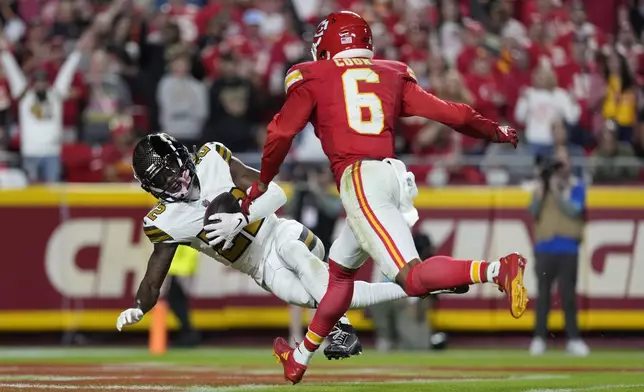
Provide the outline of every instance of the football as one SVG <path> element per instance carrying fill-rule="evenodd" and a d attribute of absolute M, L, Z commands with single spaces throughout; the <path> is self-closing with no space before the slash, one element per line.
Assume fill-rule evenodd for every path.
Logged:
<path fill-rule="evenodd" d="M 226 192 L 219 195 L 213 199 L 207 207 L 205 213 L 203 221 L 204 225 L 217 222 L 209 221 L 210 216 L 216 213 L 230 213 L 241 212 L 241 208 L 239 203 L 237 199 L 230 192 Z"/>

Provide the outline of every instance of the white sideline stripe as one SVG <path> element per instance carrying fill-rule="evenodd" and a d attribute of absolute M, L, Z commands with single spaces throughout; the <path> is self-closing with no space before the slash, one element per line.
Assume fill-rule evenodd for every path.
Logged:
<path fill-rule="evenodd" d="M 96 390 L 120 390 L 143 391 L 175 391 L 180 388 L 176 386 L 135 385 L 68 385 L 46 384 L 18 383 L 0 383 L 0 388 L 13 388 L 34 390 L 39 389 L 56 389 L 79 390 L 85 389 Z"/>
<path fill-rule="evenodd" d="M 617 389 L 634 388 L 644 387 L 644 384 L 613 384 L 611 385 L 602 385 L 589 387 L 575 388 L 556 388 L 536 389 L 532 389 L 526 390 L 523 392 L 575 392 L 596 391 Z"/>

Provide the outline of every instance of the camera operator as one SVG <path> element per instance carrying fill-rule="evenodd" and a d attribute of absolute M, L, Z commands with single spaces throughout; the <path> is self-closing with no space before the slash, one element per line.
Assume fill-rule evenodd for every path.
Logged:
<path fill-rule="evenodd" d="M 546 159 L 538 159 L 540 170 L 540 178 L 532 198 L 530 212 L 534 219 L 535 254 L 536 260 L 535 266 L 538 286 L 538 295 L 536 307 L 536 320 L 533 340 L 529 350 L 532 355 L 542 355 L 546 349 L 547 323 L 551 302 L 552 284 L 557 281 L 558 289 L 565 316 L 565 327 L 568 340 L 566 349 L 571 355 L 584 356 L 589 355 L 589 348 L 581 339 L 577 321 L 576 290 L 579 248 L 585 226 L 586 192 L 585 185 L 571 173 L 570 158 L 566 147 L 558 147 L 555 151 L 554 160 Z"/>

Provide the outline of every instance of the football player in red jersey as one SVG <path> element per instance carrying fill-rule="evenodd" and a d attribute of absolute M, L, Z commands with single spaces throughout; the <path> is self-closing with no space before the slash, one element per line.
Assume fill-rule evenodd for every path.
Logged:
<path fill-rule="evenodd" d="M 312 49 L 314 61 L 294 66 L 287 74 L 285 84 L 287 96 L 285 104 L 269 125 L 261 166 L 260 181 L 253 184 L 241 208 L 247 210 L 252 200 L 260 196 L 278 172 L 296 134 L 310 121 L 329 159 L 347 216 L 347 223 L 332 246 L 329 255 L 330 277 L 327 291 L 310 325 L 304 341 L 293 350 L 282 337 L 274 340 L 274 351 L 284 367 L 285 378 L 295 384 L 300 381 L 314 352 L 349 306 L 356 272 L 370 255 L 389 279 L 397 282 L 411 296 L 423 296 L 436 289 L 456 288 L 478 283 L 493 282 L 507 295 L 512 316 L 519 318 L 526 309 L 527 294 L 523 284 L 525 260 L 520 254 L 514 253 L 492 262 L 477 260 L 456 260 L 442 255 L 421 261 L 416 251 L 409 226 L 419 219 L 411 201 L 417 191 L 413 177 L 394 154 L 394 126 L 398 117 L 420 116 L 440 122 L 465 135 L 498 143 L 518 143 L 516 131 L 484 118 L 467 105 L 445 102 L 426 92 L 417 85 L 413 72 L 404 63 L 374 59 L 371 29 L 364 19 L 352 12 L 343 11 L 331 14 L 318 25 Z"/>

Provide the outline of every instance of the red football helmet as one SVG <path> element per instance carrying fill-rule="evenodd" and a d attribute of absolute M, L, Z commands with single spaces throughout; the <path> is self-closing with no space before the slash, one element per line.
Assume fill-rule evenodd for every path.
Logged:
<path fill-rule="evenodd" d="M 367 22 L 359 15 L 350 11 L 342 11 L 329 14 L 318 26 L 313 39 L 313 43 L 311 51 L 315 61 L 332 59 L 341 52 L 343 54 L 339 57 L 350 57 L 373 58 L 373 41 L 371 29 Z"/>

